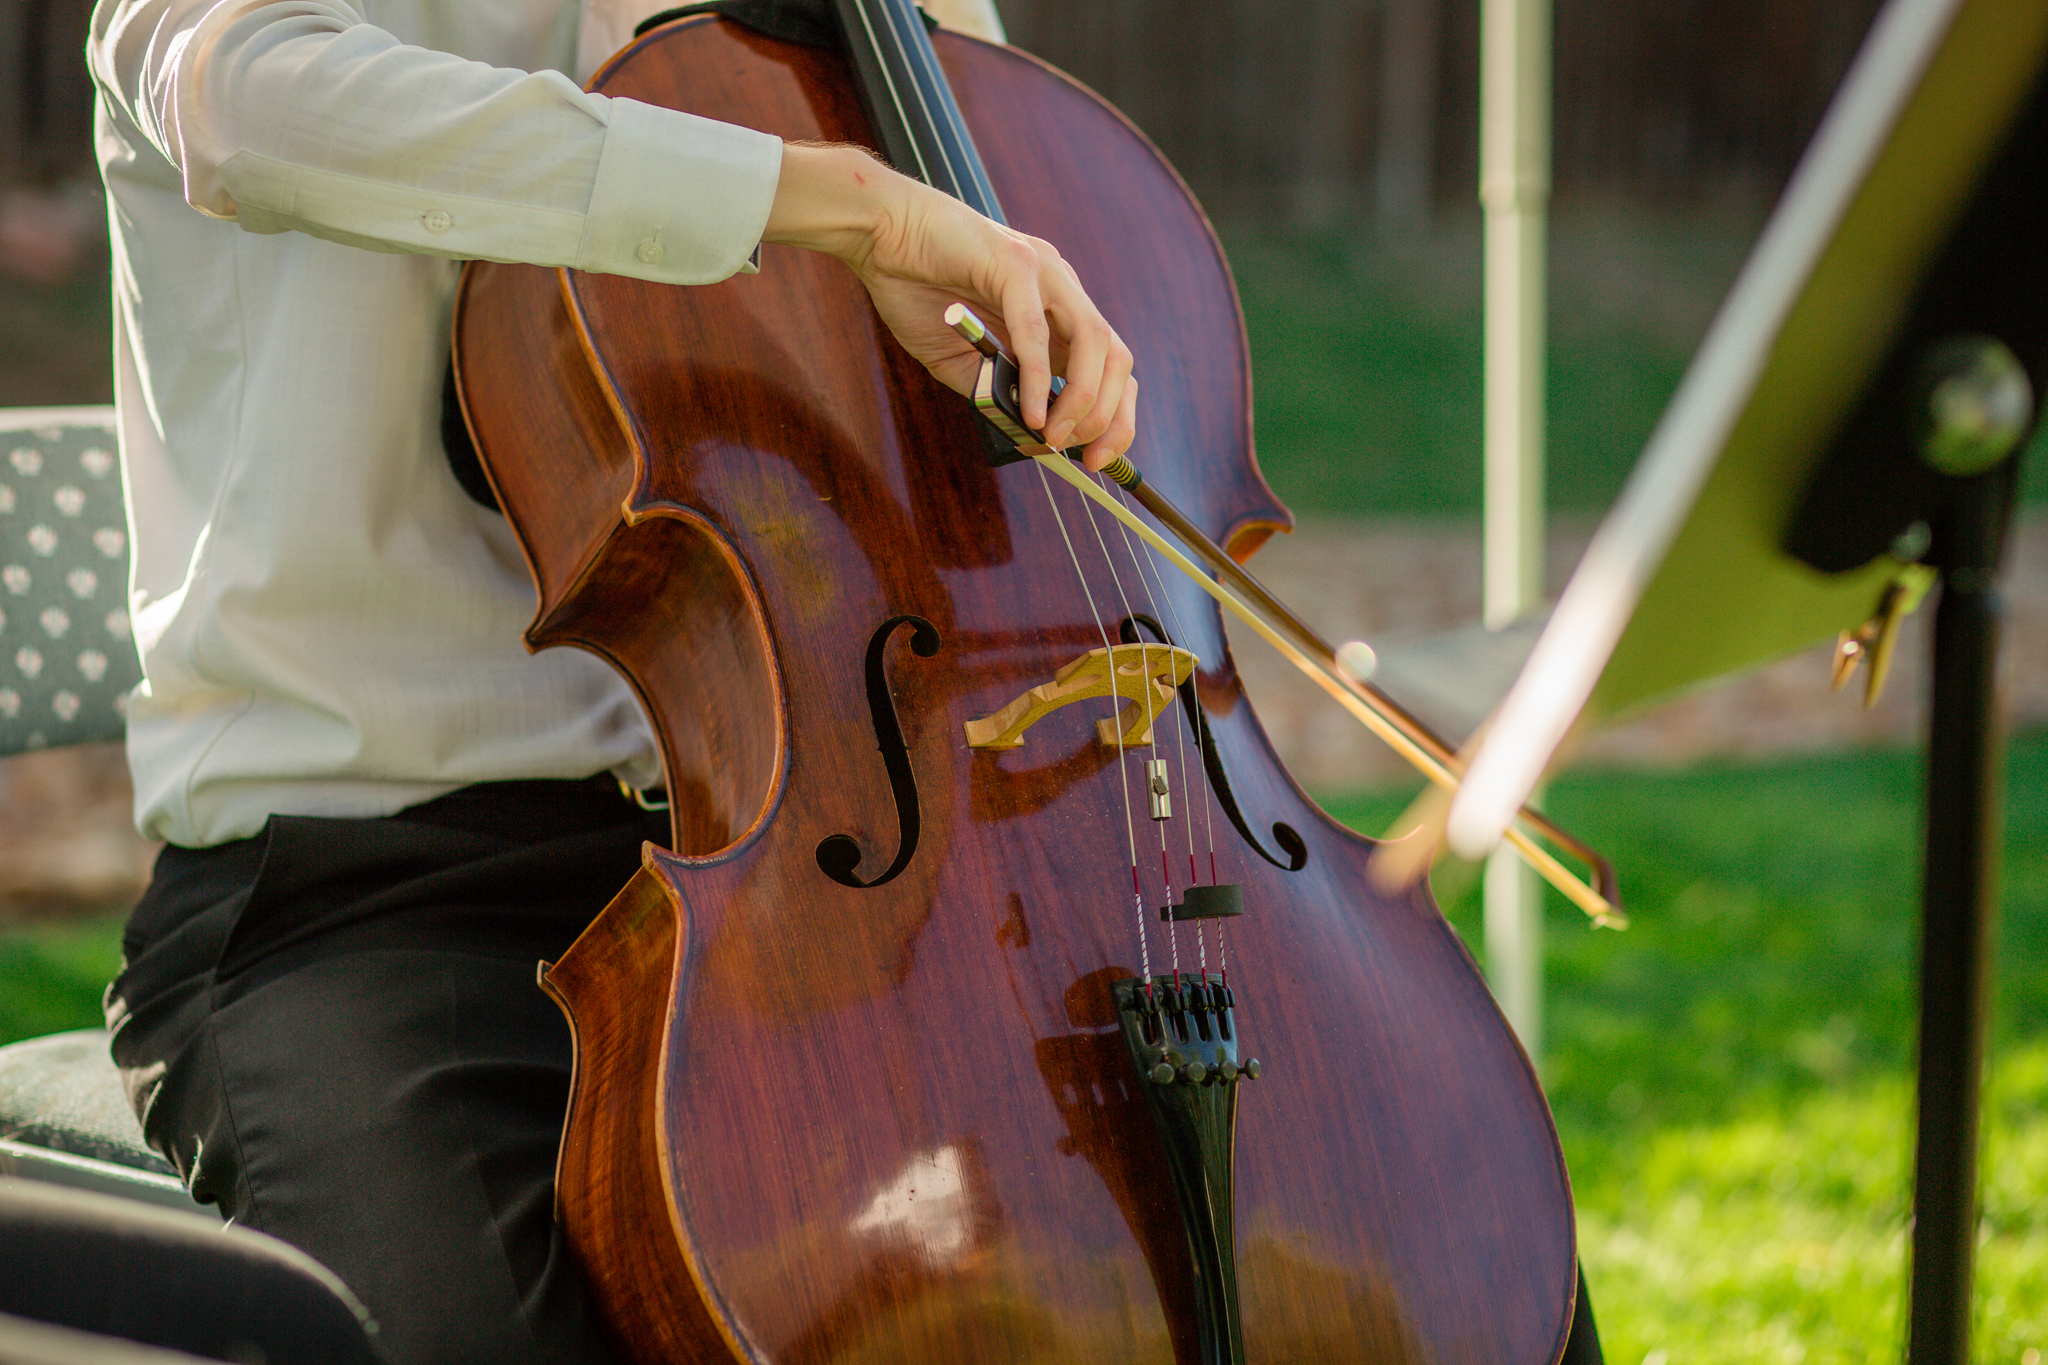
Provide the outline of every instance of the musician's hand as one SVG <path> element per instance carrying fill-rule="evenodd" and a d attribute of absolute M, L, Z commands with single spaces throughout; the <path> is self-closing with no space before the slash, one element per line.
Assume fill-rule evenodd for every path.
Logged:
<path fill-rule="evenodd" d="M 1025 418 L 1057 447 L 1085 446 L 1087 468 L 1098 469 L 1129 447 L 1135 434 L 1136 385 L 1130 352 L 1089 299 L 1071 268 L 1050 245 L 992 222 L 944 194 L 890 170 L 856 147 L 786 145 L 782 173 L 764 239 L 826 251 L 851 265 L 899 342 L 940 380 L 961 393 L 970 391 L 981 357 L 942 321 L 946 305 L 961 300 L 996 324 L 1019 361 Z M 1048 412 L 1051 374 L 1058 369 L 1067 386 Z"/>

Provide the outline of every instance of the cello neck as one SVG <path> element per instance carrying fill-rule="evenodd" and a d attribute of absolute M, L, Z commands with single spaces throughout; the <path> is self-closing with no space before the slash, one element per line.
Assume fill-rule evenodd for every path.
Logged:
<path fill-rule="evenodd" d="M 921 12 L 913 0 L 834 0 L 861 95 L 879 150 L 895 168 L 948 193 L 996 221 L 1007 221 L 940 65 Z"/>

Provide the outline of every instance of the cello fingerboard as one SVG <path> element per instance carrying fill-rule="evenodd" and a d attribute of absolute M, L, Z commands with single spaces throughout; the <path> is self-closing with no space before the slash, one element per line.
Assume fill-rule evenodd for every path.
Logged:
<path fill-rule="evenodd" d="M 983 163 L 940 66 L 921 12 L 911 0 L 835 0 L 864 107 L 879 147 L 894 167 L 952 195 L 999 223 L 1006 220 Z"/>

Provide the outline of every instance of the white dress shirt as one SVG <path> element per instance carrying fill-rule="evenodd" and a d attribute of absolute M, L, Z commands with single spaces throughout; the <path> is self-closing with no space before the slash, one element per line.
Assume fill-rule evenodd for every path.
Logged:
<path fill-rule="evenodd" d="M 97 134 L 113 229 L 117 391 L 134 560 L 129 604 L 146 677 L 130 702 L 128 742 L 139 828 L 149 836 L 197 847 L 257 833 L 269 814 L 379 816 L 474 781 L 618 773 L 639 786 L 659 780 L 651 738 L 629 689 L 600 661 L 573 649 L 528 655 L 520 639 L 535 602 L 522 557 L 503 519 L 468 500 L 448 472 L 437 426 L 458 260 L 472 258 L 564 265 L 687 286 L 741 270 L 763 231 L 778 176 L 781 143 L 771 136 L 580 90 L 568 75 L 580 41 L 577 0 L 241 0 L 100 0 L 88 50 L 100 98 Z"/>

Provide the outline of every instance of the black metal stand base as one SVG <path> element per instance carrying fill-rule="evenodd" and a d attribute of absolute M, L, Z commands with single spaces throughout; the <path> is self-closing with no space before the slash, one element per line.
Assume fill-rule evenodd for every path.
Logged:
<path fill-rule="evenodd" d="M 1995 586 L 1996 562 L 2009 502 L 1996 480 L 1986 479 L 1957 510 L 1935 623 L 1927 766 L 1918 1095 L 1908 1354 L 1911 1365 L 1965 1365 L 1969 1357 L 1980 1103 L 1996 921 L 2003 749 L 1994 685 L 2001 608 Z"/>

